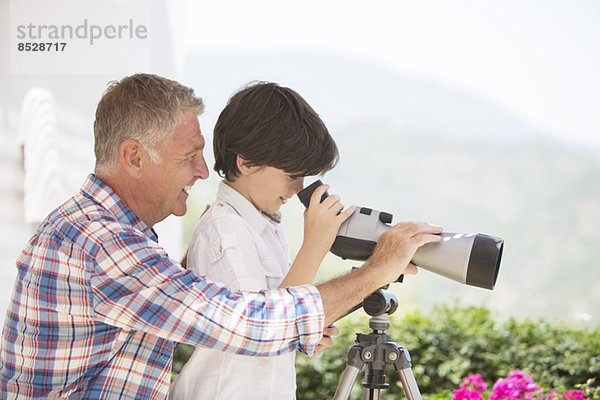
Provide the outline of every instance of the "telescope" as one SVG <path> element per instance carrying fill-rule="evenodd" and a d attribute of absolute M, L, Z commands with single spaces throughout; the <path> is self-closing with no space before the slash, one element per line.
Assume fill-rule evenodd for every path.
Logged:
<path fill-rule="evenodd" d="M 423 245 L 416 252 L 411 262 L 419 267 L 464 284 L 492 290 L 496 282 L 502 255 L 504 240 L 500 238 L 478 233 L 464 233 L 442 232 L 440 241 Z M 392 214 L 365 207 L 357 207 L 354 213 L 346 220 L 342 224 L 330 251 L 341 258 L 362 261 L 368 259 L 375 247 L 380 236 L 391 227 L 393 216 Z M 297 193 L 300 200 L 308 209 L 311 196 L 315 189 L 323 183 L 318 180 Z M 325 192 L 320 201 L 324 200 L 329 194 Z"/>

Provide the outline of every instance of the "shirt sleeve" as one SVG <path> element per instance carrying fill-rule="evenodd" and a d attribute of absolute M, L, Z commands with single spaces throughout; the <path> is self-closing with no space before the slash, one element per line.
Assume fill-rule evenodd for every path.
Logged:
<path fill-rule="evenodd" d="M 105 238 L 95 260 L 91 281 L 93 296 L 93 306 L 99 320 L 105 323 L 125 329 L 139 330 L 168 339 L 240 354 L 259 356 L 273 356 L 297 349 L 307 354 L 312 354 L 322 336 L 324 317 L 322 302 L 318 290 L 311 285 L 263 292 L 232 292 L 204 278 L 199 278 L 194 272 L 182 270 L 177 262 L 169 258 L 161 247 L 147 237 L 134 231 L 125 230 Z"/>

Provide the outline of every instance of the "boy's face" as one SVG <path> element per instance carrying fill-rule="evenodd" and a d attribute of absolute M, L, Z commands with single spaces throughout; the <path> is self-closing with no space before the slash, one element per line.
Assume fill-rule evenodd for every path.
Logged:
<path fill-rule="evenodd" d="M 304 177 L 294 176 L 278 168 L 267 166 L 252 166 L 239 177 L 244 181 L 240 192 L 259 210 L 268 213 L 274 213 L 293 196 L 303 189 Z"/>

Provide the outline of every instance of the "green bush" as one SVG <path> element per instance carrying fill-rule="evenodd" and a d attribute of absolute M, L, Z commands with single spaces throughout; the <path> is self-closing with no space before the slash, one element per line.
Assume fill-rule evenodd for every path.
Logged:
<path fill-rule="evenodd" d="M 580 388 L 586 391 L 588 397 L 595 398 L 600 394 L 600 330 L 575 329 L 563 324 L 542 321 L 509 319 L 503 322 L 497 322 L 490 311 L 482 307 L 468 307 L 453 304 L 436 306 L 430 313 L 413 312 L 402 316 L 395 314 L 390 316 L 391 325 L 387 332 L 391 340 L 409 351 L 412 359 L 412 370 L 423 397 L 430 400 L 452 399 L 452 389 L 457 389 L 462 379 L 470 373 L 479 373 L 490 386 L 498 379 L 505 377 L 516 368 L 531 376 L 540 386 L 557 390 Z M 326 399 L 332 398 L 346 364 L 348 350 L 354 345 L 356 333 L 369 333 L 368 318 L 361 310 L 336 323 L 342 333 L 335 339 L 335 345 L 314 359 L 298 354 L 296 359 L 298 400 Z M 381 392 L 381 399 L 397 399 L 403 395 L 398 375 L 390 366 L 387 372 L 387 382 L 391 387 Z M 191 346 L 178 346 L 173 366 L 174 374 L 179 371 L 191 353 Z M 351 398 L 360 398 L 364 367 L 355 385 Z"/>
<path fill-rule="evenodd" d="M 403 316 L 390 315 L 391 325 L 387 332 L 391 340 L 409 351 L 412 359 L 412 370 L 421 392 L 436 397 L 427 397 L 433 399 L 452 398 L 451 390 L 457 389 L 462 379 L 470 373 L 478 373 L 491 385 L 497 380 L 517 368 L 532 376 L 541 386 L 556 389 L 573 389 L 587 382 L 587 393 L 597 390 L 600 379 L 592 380 L 600 375 L 600 331 L 574 329 L 562 324 L 551 324 L 543 320 L 535 321 L 510 319 L 500 324 L 494 320 L 490 311 L 481 307 L 464 307 L 455 304 L 437 306 L 428 316 L 417 311 Z M 342 320 L 337 324 L 342 333 L 333 347 L 314 360 L 300 354 L 296 361 L 299 399 L 320 399 L 332 397 L 344 368 L 348 349 L 353 345 L 355 332 L 369 333 L 368 317 L 363 314 Z M 391 387 L 382 392 L 381 398 L 397 399 L 402 395 L 401 384 L 395 371 L 390 366 L 386 378 Z M 362 372 L 351 397 L 355 399 L 361 390 Z"/>

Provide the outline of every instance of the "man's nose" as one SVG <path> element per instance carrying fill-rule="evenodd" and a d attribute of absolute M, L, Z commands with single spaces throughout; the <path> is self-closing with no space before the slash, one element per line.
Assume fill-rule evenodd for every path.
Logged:
<path fill-rule="evenodd" d="M 194 171 L 196 176 L 197 176 L 201 179 L 207 179 L 209 175 L 209 171 L 204 157 L 202 154 L 201 156 L 197 158 L 196 165 L 194 165 L 195 171 Z"/>

